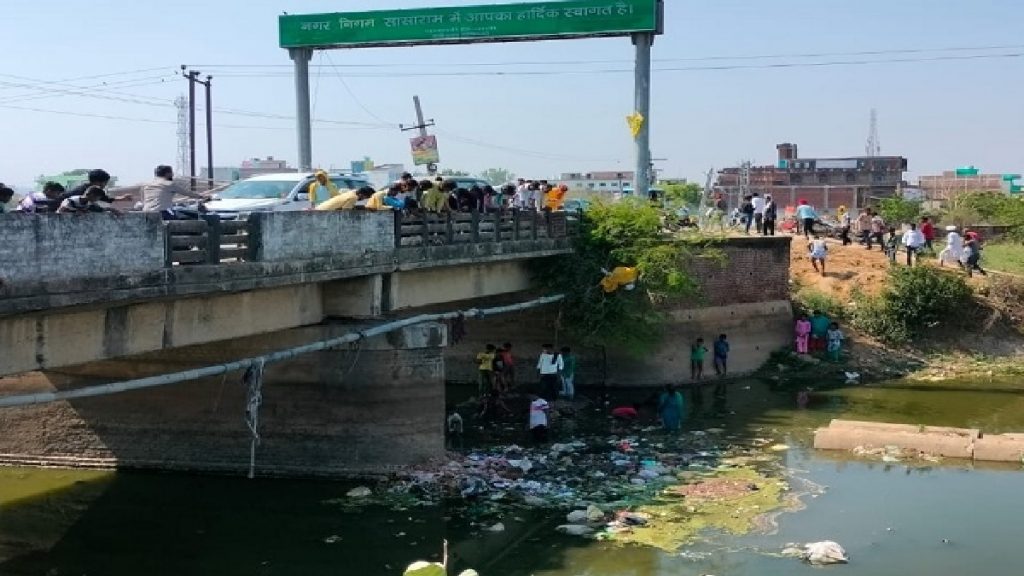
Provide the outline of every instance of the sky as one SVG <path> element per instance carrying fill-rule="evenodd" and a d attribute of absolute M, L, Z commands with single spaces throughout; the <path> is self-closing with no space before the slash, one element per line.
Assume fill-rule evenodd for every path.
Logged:
<path fill-rule="evenodd" d="M 804 157 L 863 155 L 871 108 L 876 108 L 882 153 L 909 157 L 910 178 L 972 164 L 987 172 L 1024 172 L 1024 3 L 1017 0 L 744 0 L 666 0 L 665 34 L 655 41 L 651 115 L 652 151 L 663 176 L 703 181 L 705 171 L 750 160 L 757 164 L 773 163 L 777 142 L 797 142 Z M 284 10 L 292 14 L 495 3 L 487 0 L 90 0 L 86 11 L 81 0 L 5 0 L 0 28 L 5 46 L 0 64 L 0 181 L 26 187 L 38 176 L 76 168 L 105 168 L 127 184 L 149 179 L 156 164 L 176 164 L 176 96 L 187 92 L 187 82 L 176 74 L 183 63 L 213 76 L 215 165 L 237 165 L 245 158 L 273 156 L 296 164 L 295 101 L 288 53 L 278 47 L 277 18 Z M 411 163 L 408 138 L 396 125 L 415 123 L 412 95 L 420 95 L 426 116 L 435 120 L 443 167 L 475 172 L 499 166 L 526 177 L 554 177 L 563 172 L 633 169 L 635 148 L 624 117 L 633 111 L 632 45 L 627 37 L 526 43 L 339 50 L 316 53 L 311 76 L 314 111 L 314 165 L 341 168 L 366 155 L 378 163 Z M 200 131 L 198 157 L 205 159 L 205 139 Z M 816 65 L 867 60 L 864 65 Z"/>

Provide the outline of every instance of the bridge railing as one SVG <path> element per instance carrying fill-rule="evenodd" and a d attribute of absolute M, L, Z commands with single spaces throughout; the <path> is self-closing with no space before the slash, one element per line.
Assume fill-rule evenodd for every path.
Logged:
<path fill-rule="evenodd" d="M 250 229 L 247 221 L 222 221 L 218 216 L 205 216 L 198 220 L 180 220 L 167 222 L 167 238 L 165 263 L 168 267 L 176 265 L 219 264 L 226 262 L 238 262 L 250 259 Z"/>
<path fill-rule="evenodd" d="M 440 213 L 407 214 L 400 212 L 395 213 L 395 239 L 397 248 L 491 242 L 508 242 L 543 239 L 563 238 L 572 235 L 576 230 L 578 221 L 565 212 L 553 212 L 539 213 L 534 211 L 517 210 L 500 212 Z"/>

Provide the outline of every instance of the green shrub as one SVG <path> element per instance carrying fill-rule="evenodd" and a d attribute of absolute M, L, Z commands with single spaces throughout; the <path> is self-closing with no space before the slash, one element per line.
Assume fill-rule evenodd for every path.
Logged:
<path fill-rule="evenodd" d="M 847 312 L 843 304 L 836 297 L 813 288 L 800 288 L 796 293 L 794 299 L 800 310 L 809 314 L 815 311 L 821 311 L 829 317 L 833 319 L 841 319 L 847 317 Z"/>
<path fill-rule="evenodd" d="M 944 323 L 957 323 L 973 305 L 973 293 L 962 276 L 925 266 L 911 267 L 897 267 L 890 270 L 886 289 L 877 297 L 858 296 L 853 315 L 853 322 L 860 329 L 885 341 L 896 344 L 908 342 L 918 337 L 926 330 Z"/>

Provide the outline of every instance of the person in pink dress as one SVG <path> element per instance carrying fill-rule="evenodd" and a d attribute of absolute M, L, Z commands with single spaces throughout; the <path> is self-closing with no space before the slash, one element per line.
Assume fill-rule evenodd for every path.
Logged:
<path fill-rule="evenodd" d="M 796 346 L 798 354 L 808 354 L 808 343 L 811 330 L 811 324 L 806 314 L 802 314 L 797 321 L 795 326 L 796 340 Z"/>

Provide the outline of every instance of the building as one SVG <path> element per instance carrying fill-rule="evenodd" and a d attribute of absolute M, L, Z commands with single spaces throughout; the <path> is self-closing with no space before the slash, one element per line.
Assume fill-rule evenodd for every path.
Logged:
<path fill-rule="evenodd" d="M 559 183 L 567 185 L 570 190 L 588 190 L 614 192 L 629 189 L 634 178 L 634 171 L 604 171 L 602 172 L 578 173 L 562 173 Z"/>
<path fill-rule="evenodd" d="M 797 144 L 785 143 L 777 145 L 778 164 L 767 166 L 741 166 L 719 171 L 715 189 L 726 194 L 731 207 L 738 206 L 744 193 L 771 194 L 781 207 L 794 207 L 802 198 L 822 212 L 832 212 L 841 205 L 853 210 L 878 200 L 894 196 L 906 184 L 903 179 L 908 164 L 906 158 L 898 156 L 866 156 L 835 158 L 805 158 L 799 156 Z"/>
<path fill-rule="evenodd" d="M 932 202 L 945 202 L 958 193 L 969 192 L 990 192 L 994 191 L 1015 194 L 1021 193 L 1023 187 L 1015 181 L 1022 178 L 1020 174 L 982 174 L 978 168 L 969 166 L 950 171 L 945 171 L 940 175 L 928 175 L 919 177 L 919 186 L 922 190 L 925 200 Z"/>
<path fill-rule="evenodd" d="M 84 183 L 88 183 L 88 174 L 92 169 L 76 169 L 67 171 L 54 175 L 41 175 L 35 179 L 40 190 L 46 182 L 56 182 L 69 189 Z M 112 188 L 116 186 L 117 178 L 112 176 L 108 187 Z"/>
<path fill-rule="evenodd" d="M 298 169 L 289 167 L 286 161 L 282 160 L 275 160 L 271 155 L 264 159 L 254 158 L 250 160 L 243 161 L 239 169 L 239 179 L 246 179 L 259 174 L 278 173 L 293 173 L 298 172 Z"/>

